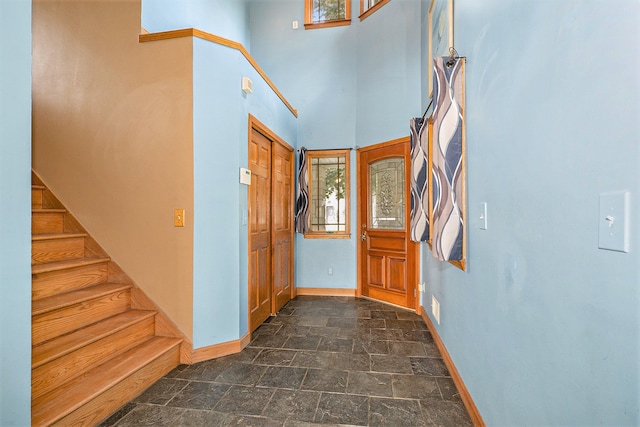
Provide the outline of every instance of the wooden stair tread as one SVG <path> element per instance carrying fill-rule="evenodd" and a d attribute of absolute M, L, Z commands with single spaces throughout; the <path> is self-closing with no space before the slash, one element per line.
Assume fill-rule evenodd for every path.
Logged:
<path fill-rule="evenodd" d="M 104 283 L 68 292 L 47 297 L 32 301 L 32 317 L 44 313 L 96 298 L 115 292 L 131 288 L 132 284 L 120 283 Z"/>
<path fill-rule="evenodd" d="M 39 190 L 45 190 L 46 188 L 45 186 L 41 185 L 36 185 L 32 184 L 32 189 Z"/>
<path fill-rule="evenodd" d="M 133 324 L 155 315 L 155 311 L 141 310 L 134 310 L 136 309 L 121 313 L 99 322 L 71 333 L 59 337 L 34 347 L 32 353 L 32 370 L 50 361 L 63 356 L 87 345 L 99 340 L 104 337 L 119 331 Z"/>
<path fill-rule="evenodd" d="M 66 209 L 62 209 L 44 208 L 32 208 L 32 212 L 35 213 L 66 213 L 67 211 Z"/>
<path fill-rule="evenodd" d="M 45 234 L 36 234 L 32 235 L 32 241 L 39 241 L 48 240 L 63 239 L 83 237 L 87 237 L 87 233 L 49 233 Z"/>
<path fill-rule="evenodd" d="M 107 362 L 85 373 L 62 386 L 43 395 L 32 401 L 32 425 L 49 425 L 90 401 L 136 372 L 161 355 L 180 345 L 181 339 L 165 337 L 153 337 L 138 346 Z"/>
<path fill-rule="evenodd" d="M 51 262 L 32 265 L 32 274 L 38 274 L 48 272 L 56 271 L 89 265 L 102 263 L 110 261 L 110 257 L 95 257 L 93 258 L 87 258 L 75 259 Z"/>

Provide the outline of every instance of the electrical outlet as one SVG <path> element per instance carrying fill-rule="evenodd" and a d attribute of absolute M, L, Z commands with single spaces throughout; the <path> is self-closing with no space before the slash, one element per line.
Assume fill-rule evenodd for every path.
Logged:
<path fill-rule="evenodd" d="M 440 305 L 437 299 L 432 294 L 432 314 L 438 325 L 440 324 Z"/>
<path fill-rule="evenodd" d="M 419 283 L 418 286 L 418 290 L 419 292 L 423 292 L 425 288 L 425 284 L 423 283 Z"/>
<path fill-rule="evenodd" d="M 333 271 L 332 267 L 328 267 L 327 271 L 327 275 L 331 276 L 333 275 Z"/>

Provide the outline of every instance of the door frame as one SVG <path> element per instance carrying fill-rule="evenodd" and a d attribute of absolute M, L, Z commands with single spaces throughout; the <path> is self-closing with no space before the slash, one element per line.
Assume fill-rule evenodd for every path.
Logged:
<path fill-rule="evenodd" d="M 292 183 L 290 193 L 291 206 L 290 219 L 290 235 L 291 249 L 290 253 L 289 266 L 290 300 L 296 296 L 296 291 L 294 279 L 295 241 L 294 213 L 295 205 L 295 149 L 276 134 L 253 115 L 249 113 L 248 118 L 248 128 L 247 147 L 251 143 L 252 133 L 254 130 L 262 134 L 274 144 L 278 144 L 291 152 L 292 156 L 290 175 L 292 178 Z M 247 246 L 248 250 L 247 255 L 248 260 L 247 267 L 247 288 L 251 283 L 251 236 L 250 229 L 251 225 L 249 192 L 247 192 Z M 271 307 L 270 306 L 271 315 L 275 314 L 275 307 L 276 303 L 273 297 L 274 291 L 273 265 L 274 261 L 273 252 L 273 243 L 272 241 L 271 252 L 271 275 L 270 279 Z M 247 289 L 248 293 L 247 306 L 247 319 L 249 331 L 251 334 L 251 320 L 250 289 Z M 270 232 L 273 241 L 274 230 L 272 228 Z M 249 153 L 247 153 L 247 164 L 249 161 Z M 273 158 L 273 149 L 272 151 L 272 160 Z"/>
<path fill-rule="evenodd" d="M 357 252 L 357 284 L 356 297 L 362 297 L 363 274 L 362 267 L 362 258 L 363 256 L 360 238 L 362 227 L 362 212 L 363 208 L 360 202 L 365 183 L 360 182 L 362 169 L 360 158 L 361 153 L 394 145 L 401 144 L 406 144 L 405 157 L 405 196 L 407 201 L 411 201 L 411 194 L 410 167 L 411 163 L 410 150 L 410 136 L 400 138 L 365 147 L 358 148 L 356 154 L 356 185 L 357 189 L 356 214 L 356 228 L 357 232 L 355 233 Z M 410 202 L 406 206 L 406 230 L 405 237 L 407 245 L 407 285 L 413 283 L 413 287 L 415 294 L 415 300 L 414 307 L 406 307 L 418 312 L 420 305 L 420 296 L 418 291 L 419 271 L 420 247 L 419 243 L 415 242 L 410 239 Z"/>

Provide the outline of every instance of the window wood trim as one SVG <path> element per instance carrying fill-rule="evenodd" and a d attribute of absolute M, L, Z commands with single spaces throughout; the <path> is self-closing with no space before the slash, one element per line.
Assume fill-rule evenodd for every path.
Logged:
<path fill-rule="evenodd" d="M 344 157 L 345 163 L 345 174 L 344 178 L 345 184 L 345 230 L 332 232 L 322 231 L 312 231 L 310 225 L 310 230 L 303 234 L 305 239 L 351 239 L 350 228 L 351 218 L 350 213 L 351 195 L 350 166 L 351 149 L 331 149 L 329 150 L 307 150 L 307 181 L 309 184 L 309 208 L 312 209 L 313 203 L 312 159 L 317 158 Z M 310 211 L 310 221 L 311 223 L 313 213 Z"/>
<path fill-rule="evenodd" d="M 391 0 L 382 0 L 373 6 L 364 11 L 364 8 L 365 0 L 360 0 L 360 14 L 359 18 L 361 22 L 381 8 L 385 5 L 389 3 Z"/>
<path fill-rule="evenodd" d="M 305 0 L 305 16 L 304 23 L 305 29 L 312 29 L 342 26 L 350 25 L 351 21 L 351 0 L 345 0 L 345 17 L 342 19 L 331 20 L 314 22 L 313 19 L 313 0 Z"/>

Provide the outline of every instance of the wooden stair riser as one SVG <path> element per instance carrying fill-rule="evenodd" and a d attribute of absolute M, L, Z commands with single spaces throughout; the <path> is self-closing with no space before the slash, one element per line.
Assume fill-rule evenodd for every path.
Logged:
<path fill-rule="evenodd" d="M 180 339 L 156 337 L 145 342 L 114 359 L 70 381 L 67 386 L 60 387 L 32 401 L 32 426 L 93 426 L 139 394 L 179 364 L 179 355 Z"/>
<path fill-rule="evenodd" d="M 147 317 L 141 321 L 87 345 L 77 350 L 42 365 L 32 370 L 32 400 L 80 375 L 111 358 L 123 353 L 150 338 L 154 333 L 154 317 Z"/>
<path fill-rule="evenodd" d="M 32 213 L 32 234 L 64 233 L 64 212 L 56 212 L 44 211 L 40 212 L 35 209 Z"/>
<path fill-rule="evenodd" d="M 81 258 L 85 256 L 84 245 L 84 237 L 71 237 L 67 238 L 57 238 L 49 240 L 36 240 L 32 242 L 32 264 L 44 263 L 64 260 Z"/>
<path fill-rule="evenodd" d="M 32 204 L 32 208 L 35 209 L 41 209 L 43 206 L 43 197 L 44 187 L 38 186 L 32 186 L 31 194 Z"/>
<path fill-rule="evenodd" d="M 56 337 L 70 332 L 111 316 L 125 311 L 130 308 L 130 290 L 127 289 L 62 308 L 49 312 L 33 316 L 32 319 L 32 345 L 36 345 Z"/>
<path fill-rule="evenodd" d="M 168 373 L 179 364 L 179 345 L 171 350 L 138 371 L 102 394 L 52 425 L 52 426 L 63 427 L 72 425 L 77 426 L 94 426 L 102 420 L 117 410 L 122 406 L 127 403 L 162 377 Z"/>
<path fill-rule="evenodd" d="M 32 274 L 32 299 L 37 299 L 82 288 L 93 285 L 104 283 L 108 280 L 108 266 L 106 261 L 101 263 L 42 273 Z"/>

